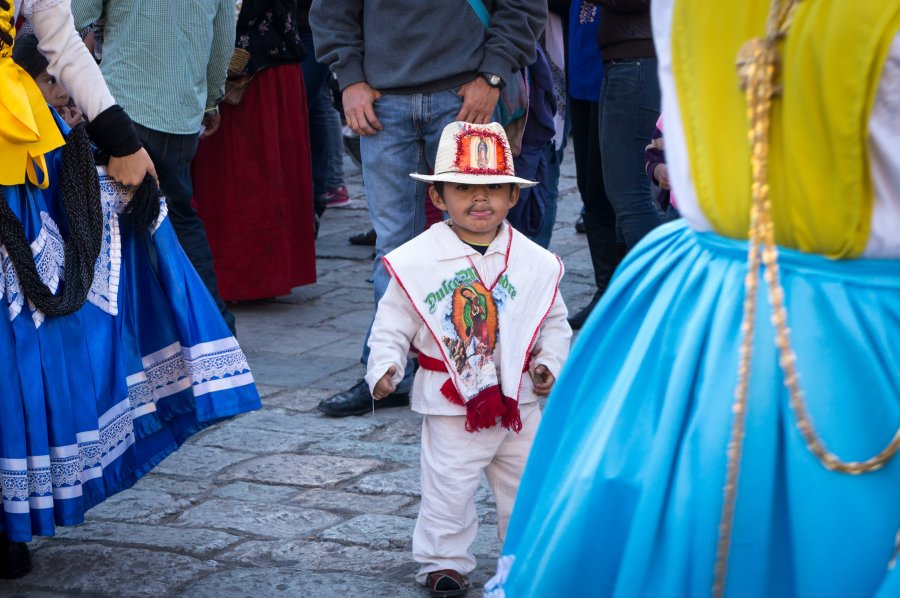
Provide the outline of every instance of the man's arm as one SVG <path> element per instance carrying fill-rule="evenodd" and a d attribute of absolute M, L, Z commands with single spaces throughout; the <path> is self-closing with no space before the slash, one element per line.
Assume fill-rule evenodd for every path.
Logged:
<path fill-rule="evenodd" d="M 363 36 L 362 32 L 363 0 L 314 0 L 310 9 L 309 20 L 313 34 L 317 60 L 328 66 L 337 77 L 341 91 L 353 84 L 365 81 L 363 66 Z"/>
<path fill-rule="evenodd" d="M 210 55 L 207 67 L 207 95 L 205 107 L 207 111 L 214 111 L 224 96 L 224 88 L 228 65 L 234 50 L 236 30 L 235 10 L 233 0 L 220 0 L 218 11 L 213 22 L 214 33 Z"/>
<path fill-rule="evenodd" d="M 74 18 L 74 26 L 79 31 L 93 24 L 101 17 L 104 5 L 104 0 L 71 0 L 71 11 Z"/>
<path fill-rule="evenodd" d="M 356 133 L 362 135 L 374 135 L 383 128 L 374 112 L 374 101 L 381 96 L 380 92 L 369 86 L 365 79 L 363 67 L 363 37 L 361 20 L 363 16 L 363 0 L 314 0 L 310 9 L 309 20 L 313 35 L 317 61 L 327 65 L 336 76 L 342 93 L 342 102 L 348 126 Z"/>
<path fill-rule="evenodd" d="M 536 59 L 535 45 L 546 24 L 548 11 L 546 0 L 498 0 L 497 9 L 491 17 L 485 40 L 485 55 L 479 69 L 480 72 L 496 74 L 507 81 L 514 72 L 533 63 Z"/>

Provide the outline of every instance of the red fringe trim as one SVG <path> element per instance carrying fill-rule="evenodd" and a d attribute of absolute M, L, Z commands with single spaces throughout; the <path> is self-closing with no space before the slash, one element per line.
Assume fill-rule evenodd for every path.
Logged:
<path fill-rule="evenodd" d="M 451 379 L 449 379 L 441 386 L 441 392 L 445 398 L 447 398 L 449 402 L 461 406 L 465 406 L 465 403 L 456 388 Z"/>
<path fill-rule="evenodd" d="M 467 414 L 465 427 L 467 431 L 472 432 L 493 427 L 497 424 L 498 418 L 502 418 L 507 410 L 499 386 L 493 386 L 483 390 L 466 403 Z"/>
<path fill-rule="evenodd" d="M 502 395 L 499 385 L 487 388 L 482 391 L 467 403 L 463 399 L 450 378 L 440 388 L 443 396 L 453 404 L 466 407 L 467 411 L 466 422 L 466 430 L 472 432 L 497 426 L 497 418 L 505 429 L 519 433 L 523 427 L 517 401 L 512 398 Z M 440 372 L 447 372 L 445 362 L 420 353 L 419 358 L 420 367 L 426 370 Z M 530 355 L 523 370 L 527 371 L 530 360 Z"/>
<path fill-rule="evenodd" d="M 522 423 L 517 401 L 509 397 L 504 397 L 505 411 L 501 420 L 501 425 L 506 429 L 518 433 L 522 430 Z"/>

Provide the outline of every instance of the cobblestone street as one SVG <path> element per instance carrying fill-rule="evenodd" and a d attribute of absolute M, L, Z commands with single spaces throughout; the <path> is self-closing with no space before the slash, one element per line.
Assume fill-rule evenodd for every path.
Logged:
<path fill-rule="evenodd" d="M 263 409 L 207 428 L 132 487 L 90 511 L 87 524 L 32 542 L 34 573 L 16 582 L 0 582 L 0 595 L 48 598 L 64 596 L 150 596 L 154 597 L 303 596 L 336 598 L 341 596 L 426 597 L 428 592 L 416 585 L 410 543 L 418 507 L 420 416 L 405 408 L 382 409 L 366 416 L 330 420 L 314 409 L 320 400 L 351 385 L 364 374 L 359 358 L 363 336 L 372 314 L 371 248 L 350 246 L 346 238 L 369 227 L 359 169 L 347 159 L 345 167 L 353 205 L 325 213 L 318 245 L 318 284 L 296 289 L 291 296 L 234 306 L 239 340 L 250 361 L 263 401 Z M 558 219 L 551 249 L 562 256 L 568 270 L 561 289 L 571 311 L 585 305 L 593 290 L 592 273 L 585 240 L 573 227 L 581 205 L 575 185 L 573 159 L 570 150 L 563 165 Z M 491 494 L 485 482 L 477 497 L 481 525 L 474 551 L 478 559 L 471 596 L 481 597 L 481 585 L 492 575 L 500 549 Z"/>

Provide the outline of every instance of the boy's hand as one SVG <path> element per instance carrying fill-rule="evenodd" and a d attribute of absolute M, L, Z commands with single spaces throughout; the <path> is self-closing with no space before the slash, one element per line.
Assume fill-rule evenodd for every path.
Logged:
<path fill-rule="evenodd" d="M 376 400 L 381 400 L 394 392 L 396 388 L 392 381 L 392 377 L 396 374 L 397 370 L 396 366 L 391 366 L 385 374 L 377 382 L 373 391 L 373 395 Z"/>
<path fill-rule="evenodd" d="M 539 365 L 532 370 L 531 375 L 534 386 L 535 394 L 539 396 L 548 396 L 555 382 L 555 378 L 548 368 L 544 365 Z"/>
<path fill-rule="evenodd" d="M 382 129 L 382 125 L 375 115 L 374 102 L 382 96 L 381 92 L 371 87 L 365 82 L 359 82 L 348 86 L 342 91 L 342 103 L 347 124 L 357 134 L 365 136 L 375 134 Z"/>
<path fill-rule="evenodd" d="M 664 190 L 670 190 L 671 188 L 666 164 L 658 164 L 655 168 L 653 173 L 654 177 L 658 182 L 660 188 Z"/>

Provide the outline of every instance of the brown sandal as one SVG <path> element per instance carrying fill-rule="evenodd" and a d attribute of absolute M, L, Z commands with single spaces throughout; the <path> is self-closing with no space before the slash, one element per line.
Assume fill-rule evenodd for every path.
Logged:
<path fill-rule="evenodd" d="M 430 592 L 431 598 L 447 598 L 465 596 L 470 586 L 469 578 L 453 570 L 446 569 L 432 572 L 428 574 L 426 581 L 426 586 Z"/>

